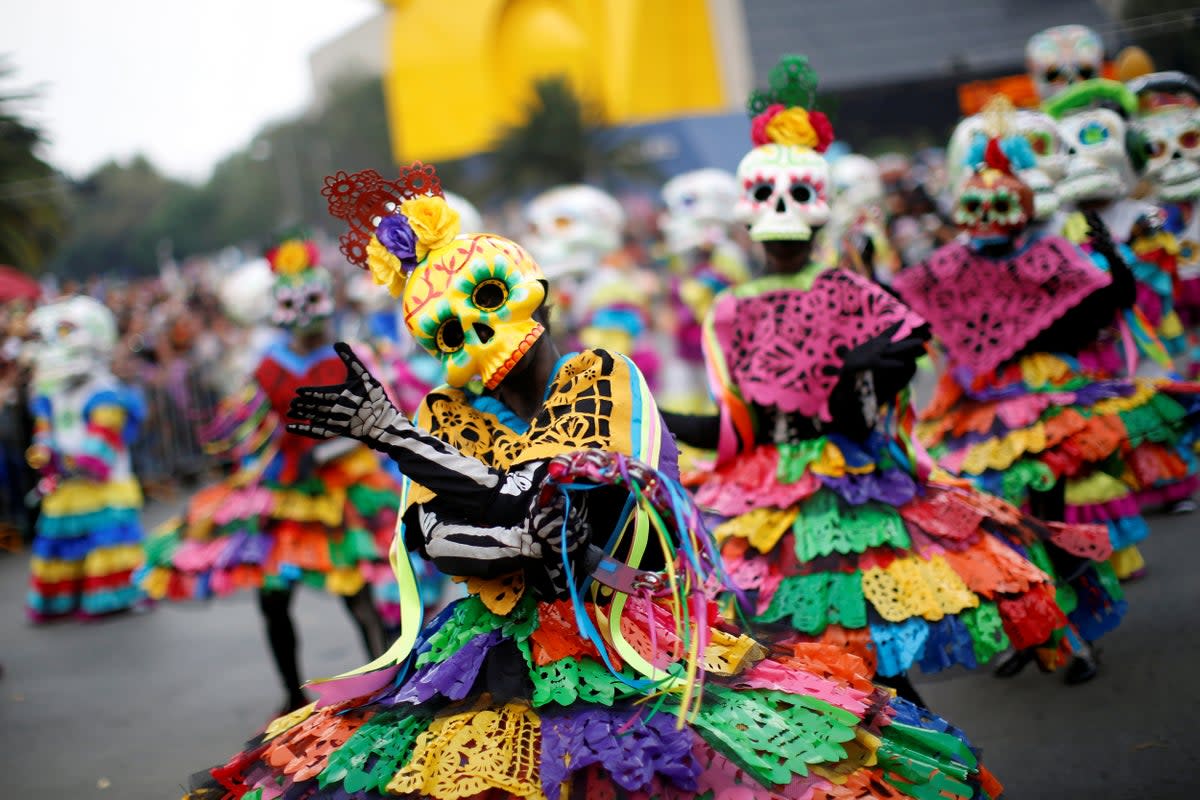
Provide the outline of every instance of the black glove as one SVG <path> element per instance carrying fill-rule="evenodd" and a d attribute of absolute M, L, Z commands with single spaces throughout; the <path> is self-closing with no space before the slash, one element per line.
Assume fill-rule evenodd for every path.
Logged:
<path fill-rule="evenodd" d="M 903 323 L 896 323 L 874 338 L 852 349 L 845 354 L 841 371 L 843 376 L 865 371 L 875 371 L 902 370 L 913 364 L 924 352 L 926 336 L 917 331 L 898 341 L 891 341 Z"/>

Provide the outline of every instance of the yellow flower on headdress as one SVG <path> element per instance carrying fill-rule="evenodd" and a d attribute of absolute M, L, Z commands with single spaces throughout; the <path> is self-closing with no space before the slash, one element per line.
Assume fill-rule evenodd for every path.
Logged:
<path fill-rule="evenodd" d="M 381 243 L 377 237 L 372 236 L 367 245 L 367 264 L 373 279 L 377 284 L 385 287 L 393 298 L 400 298 L 407 279 L 407 275 L 402 266 L 400 259 L 393 254 Z"/>
<path fill-rule="evenodd" d="M 293 239 L 284 242 L 276 248 L 272 260 L 275 271 L 280 274 L 291 275 L 301 272 L 311 266 L 310 252 L 308 246 L 304 241 Z"/>
<path fill-rule="evenodd" d="M 416 254 L 418 261 L 424 260 L 429 251 L 443 247 L 451 242 L 459 234 L 460 222 L 458 213 L 447 204 L 444 198 L 436 196 L 419 196 L 403 202 L 400 207 L 400 211 L 407 219 L 417 237 Z"/>
<path fill-rule="evenodd" d="M 804 109 L 799 107 L 791 107 L 779 112 L 772 117 L 766 126 L 766 134 L 770 141 L 777 144 L 816 148 L 819 142 L 819 137 L 810 120 L 808 112 Z"/>

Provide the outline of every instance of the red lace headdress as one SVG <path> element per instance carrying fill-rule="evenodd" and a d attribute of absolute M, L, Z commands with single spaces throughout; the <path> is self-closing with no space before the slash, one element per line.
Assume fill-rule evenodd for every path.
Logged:
<path fill-rule="evenodd" d="M 399 213 L 399 207 L 405 201 L 422 196 L 444 197 L 441 182 L 433 166 L 417 161 L 401 169 L 398 180 L 385 180 L 376 170 L 366 170 L 351 174 L 341 171 L 325 178 L 322 194 L 327 200 L 329 213 L 347 224 L 349 230 L 339 238 L 341 252 L 350 262 L 367 269 L 367 247 L 381 221 L 386 217 Z"/>

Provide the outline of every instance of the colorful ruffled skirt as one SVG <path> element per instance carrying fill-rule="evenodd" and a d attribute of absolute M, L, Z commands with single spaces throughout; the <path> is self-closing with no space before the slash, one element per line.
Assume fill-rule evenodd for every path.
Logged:
<path fill-rule="evenodd" d="M 1140 511 L 1188 498 L 1200 483 L 1194 448 L 1198 385 L 1139 379 L 1106 379 L 1089 377 L 1077 359 L 1041 353 L 1019 358 L 967 392 L 948 375 L 944 375 L 917 433 L 943 467 L 972 481 L 982 489 L 1019 505 L 1028 503 L 1032 492 L 1050 490 L 1060 479 L 1065 481 L 1065 521 L 1069 523 L 1104 523 L 1107 527 L 1114 552 L 1112 565 L 1122 579 L 1145 566 L 1135 545 L 1149 534 Z"/>
<path fill-rule="evenodd" d="M 280 719 L 225 764 L 195 777 L 188 799 L 367 798 L 399 796 L 448 800 L 744 797 L 822 800 L 832 798 L 982 798 L 999 796 L 1000 786 L 981 766 L 965 737 L 945 722 L 869 683 L 857 658 L 820 645 L 801 645 L 770 659 L 752 639 L 713 628 L 702 663 L 707 676 L 699 709 L 678 719 L 679 695 L 669 693 L 649 697 L 632 685 L 635 674 L 613 651 L 601 653 L 580 633 L 570 601 L 538 602 L 528 592 L 506 613 L 492 612 L 478 594 L 458 601 L 425 626 L 405 669 L 381 690 L 314 710 L 312 706 Z M 630 602 L 621 618 L 621 630 L 642 656 L 661 664 L 685 650 L 670 612 L 650 600 Z"/>
<path fill-rule="evenodd" d="M 1093 630 L 1114 628 L 1125 608 L 1122 599 L 1101 578 L 1091 559 L 1109 554 L 1104 530 L 1098 526 L 1045 525 L 947 475 L 945 483 L 916 480 L 884 437 L 875 433 L 866 443 L 855 443 L 835 435 L 779 446 L 764 444 L 707 474 L 696 492 L 696 503 L 712 516 L 728 575 L 743 593 L 738 602 L 760 636 L 783 642 L 818 641 L 856 653 L 880 676 L 896 676 L 918 663 L 923 672 L 935 672 L 951 666 L 978 667 L 1009 647 L 1056 646 L 1073 624 Z M 1067 553 L 1080 574 L 1058 577 L 1048 553 Z M 1079 596 L 1073 605 L 1063 605 L 1056 596 L 1062 590 Z M 1074 593 L 1065 578 L 1080 586 Z M 1045 659 L 1051 668 L 1061 659 Z"/>
<path fill-rule="evenodd" d="M 283 589 L 299 582 L 337 595 L 352 596 L 366 585 L 393 581 L 387 558 L 400 501 L 398 483 L 381 468 L 375 456 L 363 446 L 319 467 L 311 478 L 286 485 L 270 480 L 244 483 L 235 476 L 195 493 L 184 518 L 175 520 L 146 543 L 146 564 L 138 574 L 139 583 L 151 597 L 182 600 L 227 595 L 243 588 Z"/>
<path fill-rule="evenodd" d="M 144 499 L 136 478 L 131 478 L 102 482 L 81 478 L 66 479 L 44 499 L 32 546 L 31 581 L 27 596 L 27 611 L 34 621 L 44 621 L 73 614 L 91 618 L 132 608 L 143 596 L 131 578 L 134 571 L 141 563 L 143 532 L 139 516 Z"/>

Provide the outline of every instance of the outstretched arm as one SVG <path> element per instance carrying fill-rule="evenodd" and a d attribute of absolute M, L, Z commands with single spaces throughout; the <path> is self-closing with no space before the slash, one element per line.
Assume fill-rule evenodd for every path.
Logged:
<path fill-rule="evenodd" d="M 287 429 L 293 433 L 320 439 L 340 436 L 355 439 L 392 458 L 407 476 L 444 498 L 451 498 L 464 509 L 511 522 L 524 514 L 527 507 L 518 502 L 521 494 L 539 481 L 536 468 L 528 465 L 507 472 L 491 468 L 416 426 L 392 404 L 382 386 L 344 342 L 334 345 L 347 370 L 346 382 L 336 385 L 300 388 L 289 409 L 289 417 L 301 421 L 288 423 Z"/>

